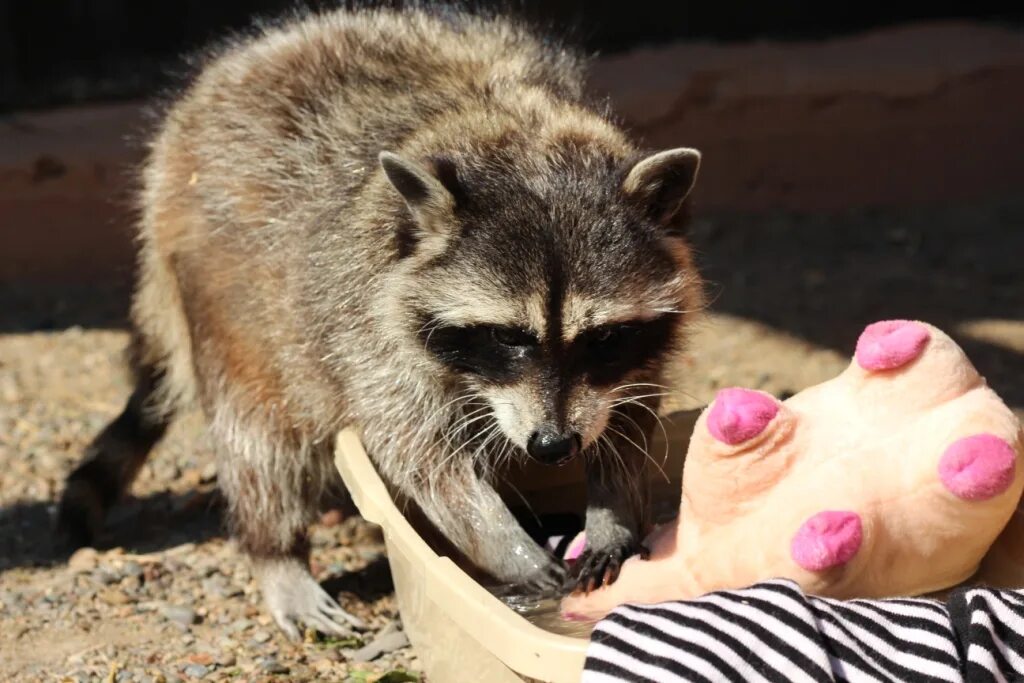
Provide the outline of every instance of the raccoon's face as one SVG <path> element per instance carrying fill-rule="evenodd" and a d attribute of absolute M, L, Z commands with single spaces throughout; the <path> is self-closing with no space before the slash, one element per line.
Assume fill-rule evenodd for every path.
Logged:
<path fill-rule="evenodd" d="M 399 247 L 408 258 L 399 301 L 409 338 L 443 371 L 459 376 L 479 405 L 493 417 L 492 429 L 537 461 L 549 464 L 564 463 L 599 440 L 619 404 L 640 394 L 653 395 L 664 364 L 677 344 L 686 316 L 700 301 L 700 279 L 691 267 L 690 252 L 679 233 L 682 205 L 695 180 L 700 154 L 680 148 L 632 162 L 601 156 L 536 161 L 515 166 L 448 158 L 419 163 L 384 153 L 380 160 L 389 179 L 405 199 L 412 216 L 399 230 Z"/>

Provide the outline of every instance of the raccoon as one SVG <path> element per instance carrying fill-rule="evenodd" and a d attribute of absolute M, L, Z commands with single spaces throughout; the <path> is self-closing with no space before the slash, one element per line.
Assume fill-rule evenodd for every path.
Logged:
<path fill-rule="evenodd" d="M 78 545 L 89 543 L 175 415 L 195 404 L 203 410 L 218 454 L 219 478 L 237 545 L 250 557 L 270 613 L 287 636 L 298 638 L 300 625 L 339 635 L 360 624 L 325 593 L 309 573 L 307 530 L 325 490 L 339 483 L 331 461 L 334 435 L 353 425 L 396 498 L 413 505 L 466 557 L 497 580 L 538 590 L 587 589 L 615 580 L 620 562 L 640 549 L 646 506 L 644 471 L 646 440 L 656 418 L 664 369 L 685 340 L 689 317 L 701 303 L 701 282 L 684 235 L 687 200 L 701 157 L 689 147 L 644 154 L 584 92 L 583 61 L 572 51 L 510 19 L 455 11 L 337 10 L 299 18 L 234 42 L 210 58 L 163 118 L 142 171 L 138 274 L 132 309 L 132 356 L 138 382 L 123 412 L 97 437 L 65 485 L 59 516 L 60 527 Z M 530 459 L 554 466 L 577 457 L 586 461 L 588 549 L 571 574 L 527 535 L 494 489 L 503 461 Z"/>

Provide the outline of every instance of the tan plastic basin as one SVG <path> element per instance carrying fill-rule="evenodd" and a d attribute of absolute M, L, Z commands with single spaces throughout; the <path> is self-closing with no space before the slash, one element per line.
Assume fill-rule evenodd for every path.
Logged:
<path fill-rule="evenodd" d="M 403 625 L 432 683 L 463 683 L 468 680 L 502 683 L 532 680 L 550 683 L 576 683 L 580 679 L 588 640 L 552 633 L 529 622 L 483 588 L 449 558 L 440 556 L 421 538 L 395 504 L 366 453 L 356 432 L 348 429 L 339 435 L 336 445 L 336 465 L 363 518 L 382 527 Z M 678 497 L 683 458 L 696 413 L 676 413 L 665 421 L 670 447 L 662 468 L 669 474 L 669 482 L 651 464 L 654 500 Z M 518 486 L 527 498 L 541 503 L 538 513 L 552 512 L 552 501 L 569 503 L 582 497 L 582 484 L 577 471 L 566 470 L 559 476 L 532 477 L 534 488 Z M 660 459 L 665 450 L 664 439 L 659 429 L 649 451 Z"/>

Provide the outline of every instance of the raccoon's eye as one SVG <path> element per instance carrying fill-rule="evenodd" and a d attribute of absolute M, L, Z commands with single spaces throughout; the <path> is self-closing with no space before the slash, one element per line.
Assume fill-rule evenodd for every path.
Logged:
<path fill-rule="evenodd" d="M 504 327 L 496 326 L 490 328 L 492 339 L 499 344 L 508 347 L 527 347 L 536 345 L 537 341 L 533 335 L 521 329 L 510 327 Z"/>
<path fill-rule="evenodd" d="M 592 345 L 611 346 L 626 340 L 635 330 L 635 326 L 628 324 L 618 324 L 616 325 L 608 325 L 595 330 L 590 339 Z"/>

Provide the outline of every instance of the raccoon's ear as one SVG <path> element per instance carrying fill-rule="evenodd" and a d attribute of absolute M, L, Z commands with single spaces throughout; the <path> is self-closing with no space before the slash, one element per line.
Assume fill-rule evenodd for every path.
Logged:
<path fill-rule="evenodd" d="M 448 185 L 457 184 L 453 168 L 449 168 L 451 162 L 430 160 L 430 167 L 389 152 L 380 152 L 379 161 L 388 180 L 403 198 L 423 232 L 429 235 L 445 237 L 452 226 L 451 218 L 456 205 L 456 193 Z"/>
<path fill-rule="evenodd" d="M 681 210 L 687 197 L 694 186 L 700 165 L 701 153 L 694 148 L 677 148 L 656 153 L 637 162 L 629 171 L 622 185 L 623 192 L 628 196 L 643 203 L 652 219 L 666 227 L 675 226 L 681 217 Z"/>

